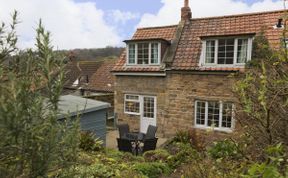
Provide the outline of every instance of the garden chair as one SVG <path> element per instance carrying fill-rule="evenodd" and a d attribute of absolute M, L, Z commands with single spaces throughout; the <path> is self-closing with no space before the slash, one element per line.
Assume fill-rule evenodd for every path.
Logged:
<path fill-rule="evenodd" d="M 119 151 L 128 152 L 133 153 L 133 148 L 130 140 L 126 139 L 117 138 L 118 148 Z"/>
<path fill-rule="evenodd" d="M 127 133 L 131 132 L 130 131 L 129 126 L 128 124 L 120 124 L 119 126 L 118 124 L 119 136 L 121 138 L 126 138 Z"/>
<path fill-rule="evenodd" d="M 155 138 L 156 132 L 158 127 L 157 126 L 149 125 L 147 131 L 147 133 L 145 135 L 144 140 L 147 139 L 151 139 Z"/>
<path fill-rule="evenodd" d="M 158 139 L 159 138 L 153 138 L 151 139 L 145 139 L 143 143 L 144 143 L 143 147 L 141 147 L 139 152 L 142 154 L 146 152 L 146 151 L 155 150 L 156 148 L 157 143 Z"/>

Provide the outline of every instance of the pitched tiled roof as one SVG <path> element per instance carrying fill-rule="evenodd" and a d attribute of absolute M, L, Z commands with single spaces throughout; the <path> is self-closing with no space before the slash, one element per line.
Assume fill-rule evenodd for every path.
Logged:
<path fill-rule="evenodd" d="M 262 29 L 263 29 L 267 38 L 272 46 L 276 46 L 279 45 L 282 32 L 282 29 L 274 29 L 273 27 L 281 16 L 284 15 L 284 11 L 274 11 L 272 12 L 267 12 L 246 14 L 227 16 L 193 19 L 188 23 L 185 24 L 178 46 L 172 65 L 172 69 L 177 70 L 222 70 L 220 71 L 226 70 L 231 71 L 231 68 L 220 68 L 216 69 L 210 68 L 199 68 L 199 62 L 201 51 L 201 37 L 217 36 L 240 35 L 260 33 Z"/>
<path fill-rule="evenodd" d="M 64 85 L 65 88 L 76 89 L 80 87 L 94 91 L 105 92 L 113 92 L 114 80 L 113 76 L 110 71 L 112 71 L 111 70 L 115 64 L 116 59 L 105 59 L 107 60 L 99 61 L 76 61 L 70 62 L 65 68 L 66 72 L 66 81 Z M 88 76 L 88 85 L 83 83 L 81 83 L 77 86 L 73 86 L 73 84 L 80 76 Z"/>
<path fill-rule="evenodd" d="M 72 85 L 79 77 L 84 76 L 88 76 L 88 81 L 91 77 L 98 69 L 101 66 L 102 62 L 103 61 L 72 61 L 67 64 L 65 68 L 66 74 L 65 76 L 66 80 L 64 87 L 70 88 L 74 88 Z"/>
<path fill-rule="evenodd" d="M 201 38 L 206 37 L 218 36 L 239 35 L 258 34 L 263 29 L 267 38 L 272 46 L 279 46 L 282 30 L 280 29 L 274 29 L 273 26 L 277 23 L 278 19 L 284 15 L 285 11 L 271 11 L 269 12 L 265 12 L 245 14 L 226 16 L 203 18 L 198 18 L 192 19 L 184 25 L 179 41 L 171 67 L 172 70 L 186 70 L 209 71 L 211 70 L 216 71 L 232 71 L 239 70 L 239 68 L 206 68 L 199 68 L 199 62 L 201 51 Z M 176 37 L 175 34 L 178 26 L 165 26 L 163 27 L 141 28 L 136 31 L 132 39 L 148 39 L 163 38 L 167 40 L 171 40 Z M 151 72 L 163 71 L 164 69 L 152 67 L 129 67 L 125 66 L 126 59 L 124 50 L 113 70 L 115 72 L 125 72 L 129 71 L 146 72 L 144 71 Z"/>
<path fill-rule="evenodd" d="M 141 28 L 137 29 L 136 33 L 133 35 L 132 40 L 147 39 L 164 39 L 168 41 L 172 40 L 176 31 L 177 27 L 177 25 L 173 25 L 171 26 L 155 27 L 145 28 Z"/>
<path fill-rule="evenodd" d="M 115 78 L 111 73 L 111 71 L 115 65 L 116 59 L 110 59 L 103 61 L 103 62 L 100 68 L 94 73 L 90 79 L 88 86 L 84 87 L 84 89 L 87 89 L 100 92 L 113 92 L 114 90 L 114 84 Z"/>

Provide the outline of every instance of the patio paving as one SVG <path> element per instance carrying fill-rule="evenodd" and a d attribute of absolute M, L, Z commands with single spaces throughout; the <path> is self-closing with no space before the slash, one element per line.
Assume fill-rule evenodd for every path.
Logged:
<path fill-rule="evenodd" d="M 117 149 L 117 142 L 116 138 L 119 138 L 119 134 L 118 130 L 108 130 L 107 134 L 106 135 L 106 148 Z M 167 138 L 164 138 L 158 137 L 157 145 L 157 149 L 158 148 L 162 145 L 167 141 Z"/>

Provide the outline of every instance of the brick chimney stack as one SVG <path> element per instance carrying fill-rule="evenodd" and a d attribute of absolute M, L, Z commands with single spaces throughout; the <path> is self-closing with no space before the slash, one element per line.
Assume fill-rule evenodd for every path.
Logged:
<path fill-rule="evenodd" d="M 191 19 L 192 18 L 192 14 L 191 10 L 189 6 L 189 0 L 185 0 L 184 3 L 184 7 L 181 8 L 181 21 L 186 21 Z"/>

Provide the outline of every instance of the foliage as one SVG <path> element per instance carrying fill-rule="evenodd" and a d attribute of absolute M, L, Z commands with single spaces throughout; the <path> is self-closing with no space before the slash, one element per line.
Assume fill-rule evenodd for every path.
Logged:
<path fill-rule="evenodd" d="M 185 130 L 181 130 L 176 132 L 176 136 L 174 137 L 173 141 L 177 142 L 186 143 L 191 143 L 191 138 L 189 132 Z"/>
<path fill-rule="evenodd" d="M 61 93 L 63 82 L 63 57 L 58 55 L 53 52 L 53 48 L 50 44 L 50 33 L 46 32 L 40 20 L 39 26 L 36 31 L 36 48 L 34 51 L 30 49 L 23 53 L 17 47 L 17 37 L 16 33 L 17 19 L 17 11 L 13 16 L 13 21 L 8 28 L 3 22 L 0 28 L 0 79 L 1 83 L 0 88 L 0 134 L 2 137 L 0 144 L 0 175 L 4 177 L 45 177 L 50 170 L 64 168 L 69 166 L 75 162 L 78 148 L 78 134 L 79 128 L 77 122 L 71 122 L 67 118 L 63 123 L 57 122 L 58 106 L 58 101 Z M 40 94 L 43 92 L 47 93 L 47 99 Z"/>
<path fill-rule="evenodd" d="M 286 164 L 288 160 L 285 160 L 285 152 L 282 144 L 278 144 L 274 146 L 269 146 L 266 150 L 266 154 L 268 155 L 268 159 L 264 162 L 260 163 L 255 163 L 250 166 L 248 171 L 246 175 L 242 176 L 246 178 L 254 177 L 273 178 L 284 178 L 288 176 L 287 171 L 288 173 L 288 167 L 280 167 Z"/>
<path fill-rule="evenodd" d="M 119 47 L 111 47 L 107 46 L 106 48 L 90 49 L 75 49 L 71 51 L 64 50 L 60 51 L 58 51 L 58 53 L 67 55 L 68 56 L 70 60 L 79 60 L 77 61 L 85 60 L 83 61 L 92 60 L 97 60 L 99 61 L 104 59 L 108 57 L 118 57 L 124 49 L 125 48 Z"/>
<path fill-rule="evenodd" d="M 255 37 L 252 62 L 247 67 L 243 78 L 237 82 L 234 88 L 235 94 L 238 98 L 240 107 L 237 118 L 241 118 L 238 121 L 254 139 L 254 142 L 260 146 L 259 151 L 266 147 L 268 145 L 270 145 L 281 142 L 288 146 L 287 138 L 288 122 L 287 116 L 288 112 L 288 66 L 287 51 L 286 47 L 275 50 L 270 47 L 268 42 L 263 33 Z"/>
<path fill-rule="evenodd" d="M 119 170 L 116 169 L 116 170 L 112 167 L 111 166 L 100 163 L 93 163 L 95 164 L 87 165 L 82 165 L 74 167 L 73 167 L 67 171 L 61 172 L 63 173 L 58 176 L 61 177 L 95 177 L 108 178 L 118 176 L 120 176 L 120 174 Z"/>
<path fill-rule="evenodd" d="M 171 168 L 175 169 L 176 168 L 182 164 L 190 162 L 190 161 L 196 157 L 197 157 L 197 151 L 192 148 L 190 144 L 176 143 L 177 142 L 173 143 L 167 148 L 171 155 L 172 156 L 168 157 L 168 164 Z"/>
<path fill-rule="evenodd" d="M 233 178 L 231 177 L 236 178 L 241 177 L 240 175 L 243 167 L 247 166 L 245 162 L 235 162 L 228 159 L 229 160 L 224 160 L 220 159 L 216 160 L 205 156 L 206 155 L 202 155 L 197 158 L 191 161 L 191 163 L 187 166 L 185 168 L 183 175 L 183 177 L 192 178 Z"/>
<path fill-rule="evenodd" d="M 143 162 L 145 161 L 143 157 L 137 156 L 135 156 L 130 153 L 126 152 L 122 152 L 112 149 L 107 149 L 106 148 L 105 153 L 106 156 L 114 159 L 121 162 L 123 161 L 124 162 L 131 162 L 129 163 L 138 162 Z"/>
<path fill-rule="evenodd" d="M 215 159 L 224 158 L 235 158 L 241 156 L 238 151 L 238 147 L 237 143 L 230 141 L 232 140 L 224 139 L 226 140 L 215 142 L 214 144 L 208 151 L 209 155 L 213 158 Z"/>
<path fill-rule="evenodd" d="M 172 171 L 166 163 L 154 162 L 145 162 L 143 163 L 137 163 L 132 167 L 136 170 L 140 172 L 144 175 L 150 178 L 156 178 L 160 176 L 161 174 L 165 174 L 166 175 L 170 173 Z"/>
<path fill-rule="evenodd" d="M 80 144 L 79 146 L 82 150 L 87 151 L 99 151 L 103 149 L 103 141 L 98 138 L 96 138 L 95 134 L 93 132 L 85 131 L 86 132 L 81 132 L 80 140 Z"/>
<path fill-rule="evenodd" d="M 194 129 L 190 129 L 192 130 L 183 130 L 177 131 L 176 135 L 173 140 L 174 142 L 178 142 L 186 144 L 190 144 L 193 148 L 199 151 L 204 151 L 206 146 L 205 139 L 202 132 L 202 134 L 201 134 Z"/>
<path fill-rule="evenodd" d="M 155 149 L 157 150 L 153 150 L 145 152 L 143 156 L 145 160 L 145 161 L 150 162 L 156 162 L 154 161 L 161 162 L 167 162 L 168 158 L 171 156 L 167 150 L 163 149 Z"/>

